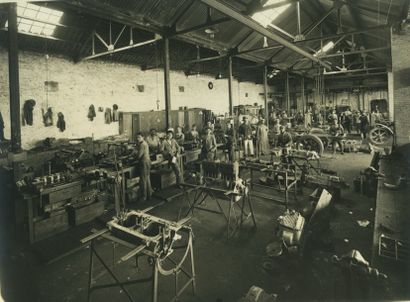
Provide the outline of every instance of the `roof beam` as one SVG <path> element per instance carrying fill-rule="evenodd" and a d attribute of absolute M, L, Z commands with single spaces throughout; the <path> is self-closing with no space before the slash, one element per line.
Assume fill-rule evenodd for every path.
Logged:
<path fill-rule="evenodd" d="M 322 74 L 325 76 L 326 76 L 338 74 L 355 73 L 361 72 L 374 71 L 384 71 L 387 69 L 384 67 L 377 67 L 373 68 L 367 68 L 351 70 L 344 70 L 336 71 L 326 72 Z"/>
<path fill-rule="evenodd" d="M 298 1 L 299 0 L 285 0 L 272 4 L 263 6 L 256 10 L 255 12 L 259 12 L 271 9 L 273 9 L 281 7 L 285 5 L 294 3 Z"/>
<path fill-rule="evenodd" d="M 376 52 L 388 50 L 390 49 L 390 46 L 385 46 L 387 47 L 382 47 L 369 49 L 365 49 L 356 51 L 345 52 L 341 52 L 327 55 L 319 56 L 321 58 L 331 58 L 335 57 L 351 55 L 362 54 L 372 52 Z"/>
<path fill-rule="evenodd" d="M 88 60 L 103 56 L 119 52 L 127 50 L 144 46 L 149 44 L 154 43 L 160 39 L 159 37 L 154 37 L 156 38 L 145 41 L 122 47 L 110 50 L 88 56 L 81 59 L 79 60 L 82 61 Z"/>
<path fill-rule="evenodd" d="M 230 7 L 223 3 L 219 0 L 200 0 L 205 4 L 236 20 L 242 24 L 252 29 L 262 35 L 267 37 L 267 38 L 277 42 L 282 45 L 303 56 L 308 58 L 313 61 L 318 63 L 326 68 L 331 69 L 330 65 L 313 56 L 312 54 L 303 49 L 299 47 L 275 33 L 271 32 L 255 21 Z"/>
<path fill-rule="evenodd" d="M 231 21 L 232 19 L 228 17 L 224 17 L 219 19 L 210 21 L 211 22 L 206 22 L 202 24 L 194 26 L 190 28 L 185 29 L 178 31 L 172 32 L 166 36 L 171 37 L 173 37 L 179 35 L 187 34 L 187 33 L 203 29 L 226 22 Z"/>

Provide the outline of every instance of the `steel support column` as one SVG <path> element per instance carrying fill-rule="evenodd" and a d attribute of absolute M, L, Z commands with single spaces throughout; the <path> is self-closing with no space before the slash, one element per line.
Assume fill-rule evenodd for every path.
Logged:
<path fill-rule="evenodd" d="M 268 85 L 267 80 L 268 72 L 268 68 L 265 64 L 264 69 L 264 74 L 263 72 L 264 81 L 264 98 L 265 114 L 266 124 L 269 130 L 269 118 L 268 101 Z"/>
<path fill-rule="evenodd" d="M 11 128 L 11 152 L 17 152 L 21 151 L 21 141 L 20 98 L 19 75 L 19 63 L 18 44 L 17 13 L 17 7 L 16 3 L 10 3 L 8 10 L 8 41 L 9 47 L 8 51 L 9 73 L 9 91 L 10 95 L 9 99 Z"/>
<path fill-rule="evenodd" d="M 305 101 L 305 79 L 302 75 L 301 82 L 301 94 L 302 110 L 303 114 L 304 114 L 307 108 L 306 108 L 307 106 L 305 105 L 307 105 Z"/>
<path fill-rule="evenodd" d="M 288 115 L 290 115 L 290 93 L 289 76 L 289 72 L 286 72 L 286 110 Z"/>
<path fill-rule="evenodd" d="M 233 79 L 232 64 L 232 56 L 228 57 L 228 80 L 229 98 L 229 115 L 232 116 L 233 114 L 233 97 L 232 88 L 233 90 L 232 83 Z"/>
<path fill-rule="evenodd" d="M 171 113 L 170 115 L 171 105 L 170 84 L 170 66 L 169 45 L 169 41 L 168 37 L 163 39 L 164 43 L 164 51 L 163 55 L 164 61 L 164 73 L 165 103 L 166 125 L 167 129 L 168 128 L 172 127 L 171 120 Z"/>

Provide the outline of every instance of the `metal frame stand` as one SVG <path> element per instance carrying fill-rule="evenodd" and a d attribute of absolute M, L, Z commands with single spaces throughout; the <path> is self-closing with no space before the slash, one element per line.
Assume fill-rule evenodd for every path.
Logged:
<path fill-rule="evenodd" d="M 253 227 L 257 228 L 252 203 L 252 201 L 249 193 L 245 195 L 240 195 L 232 191 L 223 190 L 223 189 L 209 187 L 202 185 L 182 184 L 185 193 L 184 195 L 189 207 L 185 215 L 186 218 L 190 213 L 194 216 L 194 209 L 205 211 L 216 214 L 222 214 L 226 220 L 227 226 L 227 239 L 229 240 L 243 224 L 248 218 L 252 217 Z M 207 197 L 211 197 L 211 199 L 215 201 L 219 209 L 219 211 L 208 209 L 200 206 L 206 201 Z M 228 214 L 225 213 L 222 207 L 218 197 L 215 195 L 221 195 L 222 193 L 225 198 L 221 199 L 229 201 L 229 205 Z M 195 191 L 195 195 L 192 201 L 185 187 L 191 188 Z M 245 211 L 246 203 L 248 206 L 249 212 Z M 239 209 L 239 213 L 235 210 L 235 206 Z M 237 197 L 240 197 L 237 201 Z"/>
<path fill-rule="evenodd" d="M 193 294 L 196 295 L 196 287 L 193 245 L 193 236 L 191 231 L 188 231 L 188 244 L 174 248 L 174 250 L 182 249 L 186 248 L 183 258 L 179 263 L 173 259 L 169 255 L 163 259 L 157 258 L 153 252 L 144 248 L 146 246 L 137 246 L 110 235 L 108 228 L 82 239 L 83 243 L 89 243 L 90 256 L 89 265 L 89 274 L 88 283 L 87 302 L 91 302 L 91 295 L 93 291 L 106 288 L 115 287 L 120 287 L 130 302 L 140 301 L 139 299 L 135 299 L 125 286 L 139 283 L 152 282 L 151 293 L 151 302 L 158 302 L 159 275 L 169 276 L 174 274 L 175 295 L 171 301 L 177 301 L 190 284 L 192 286 Z M 116 260 L 115 257 L 115 250 L 117 244 L 130 248 L 132 251 L 121 258 L 120 263 L 135 257 L 137 265 L 139 257 L 146 256 L 153 260 L 152 270 L 153 268 L 152 276 L 145 278 L 123 281 L 120 280 L 96 250 L 94 241 L 99 238 L 104 238 L 113 242 L 113 267 L 115 267 Z M 99 260 L 105 269 L 115 282 L 97 285 L 92 285 L 93 279 L 94 257 Z M 179 274 L 182 272 L 189 280 L 181 287 L 179 287 Z M 175 266 L 173 269 L 167 270 L 162 267 L 162 263 L 166 261 Z M 188 260 L 190 264 L 190 272 L 181 266 Z"/>

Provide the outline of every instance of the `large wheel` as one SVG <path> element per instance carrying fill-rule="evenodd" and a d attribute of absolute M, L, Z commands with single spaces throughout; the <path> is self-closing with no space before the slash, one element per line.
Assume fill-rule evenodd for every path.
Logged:
<path fill-rule="evenodd" d="M 376 145 L 382 145 L 388 143 L 390 139 L 391 139 L 393 135 L 393 131 L 388 127 L 384 125 L 379 124 L 374 127 L 376 128 L 371 129 L 369 133 L 369 138 L 371 142 L 372 143 Z"/>
<path fill-rule="evenodd" d="M 318 136 L 311 134 L 306 134 L 308 135 L 303 135 L 297 138 L 296 142 L 299 146 L 300 144 L 304 150 L 312 151 L 316 151 L 319 155 L 322 155 L 324 151 L 324 145 L 322 141 Z"/>

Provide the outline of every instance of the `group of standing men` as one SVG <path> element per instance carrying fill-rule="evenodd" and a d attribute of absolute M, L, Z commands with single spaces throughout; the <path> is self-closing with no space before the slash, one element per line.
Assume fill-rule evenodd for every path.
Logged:
<path fill-rule="evenodd" d="M 185 135 L 190 142 L 202 142 L 201 146 L 201 158 L 212 162 L 215 159 L 217 146 L 215 135 L 213 133 L 212 124 L 208 123 L 201 138 L 195 124 L 186 135 L 183 132 L 181 127 L 176 127 L 176 132 L 171 128 L 167 130 L 165 138 L 161 140 L 156 131 L 156 129 L 151 129 L 149 135 L 145 138 L 142 133 L 137 133 L 136 138 L 137 143 L 135 152 L 134 153 L 138 161 L 137 167 L 140 173 L 140 198 L 144 200 L 150 200 L 153 192 L 150 179 L 151 167 L 151 154 L 162 154 L 165 160 L 167 160 L 169 166 L 173 171 L 175 173 L 177 186 L 180 186 L 183 181 L 183 177 L 180 165 L 180 156 L 183 150 L 182 145 L 185 143 Z"/>

